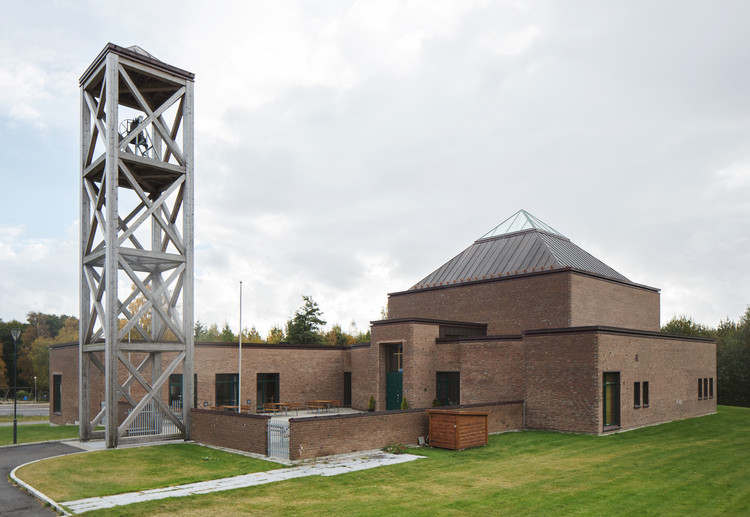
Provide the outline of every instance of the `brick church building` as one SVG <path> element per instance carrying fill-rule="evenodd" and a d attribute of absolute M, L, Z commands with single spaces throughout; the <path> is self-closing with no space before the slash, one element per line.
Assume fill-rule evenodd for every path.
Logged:
<path fill-rule="evenodd" d="M 633 282 L 571 242 L 568 238 L 522 209 L 407 290 L 388 294 L 388 319 L 371 323 L 371 343 L 339 347 L 286 344 L 243 344 L 241 394 L 237 393 L 238 377 L 237 344 L 196 342 L 194 352 L 195 408 L 246 403 L 254 407 L 265 402 L 301 402 L 318 399 L 336 399 L 353 408 L 366 410 L 371 396 L 378 410 L 399 410 L 404 398 L 413 409 L 440 405 L 468 405 L 510 401 L 524 401 L 524 428 L 601 434 L 716 412 L 716 349 L 713 340 L 660 333 L 660 290 Z M 50 377 L 53 390 L 50 419 L 54 424 L 78 421 L 78 343 L 50 347 Z M 179 404 L 181 373 L 174 373 L 163 396 Z M 103 378 L 92 381 L 104 394 Z M 101 400 L 91 400 L 97 410 Z"/>

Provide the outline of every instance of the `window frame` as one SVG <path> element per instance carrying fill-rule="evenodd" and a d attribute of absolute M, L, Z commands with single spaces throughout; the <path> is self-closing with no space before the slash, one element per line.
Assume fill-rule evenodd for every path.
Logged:
<path fill-rule="evenodd" d="M 640 409 L 641 407 L 641 382 L 637 381 L 635 382 L 634 383 L 634 392 L 633 390 L 634 398 L 634 409 Z"/>
<path fill-rule="evenodd" d="M 53 384 L 52 395 L 53 413 L 58 415 L 62 414 L 62 374 L 53 374 Z"/>

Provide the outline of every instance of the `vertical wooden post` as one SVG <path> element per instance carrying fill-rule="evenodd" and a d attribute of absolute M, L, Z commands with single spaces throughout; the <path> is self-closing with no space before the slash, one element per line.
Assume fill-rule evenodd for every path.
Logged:
<path fill-rule="evenodd" d="M 194 85 L 193 81 L 187 81 L 183 107 L 183 148 L 185 159 L 185 185 L 183 199 L 183 233 L 185 244 L 185 269 L 183 287 L 183 330 L 185 338 L 185 348 L 186 356 L 183 366 L 183 421 L 185 425 L 185 440 L 191 440 L 190 410 L 194 400 L 194 371 L 193 366 L 194 344 L 194 231 L 194 163 L 193 159 L 194 133 Z"/>
<path fill-rule="evenodd" d="M 118 320 L 119 309 L 118 298 L 119 247 L 118 242 L 118 159 L 119 155 L 118 122 L 118 88 L 119 84 L 118 57 L 114 52 L 107 55 L 105 72 L 106 80 L 106 128 L 105 173 L 106 202 L 105 265 L 104 269 L 106 298 L 105 310 L 106 320 L 103 325 L 105 337 L 105 402 L 107 410 L 105 425 L 105 441 L 108 448 L 117 447 L 117 417 L 116 412 L 118 396 Z"/>
<path fill-rule="evenodd" d="M 91 205 L 85 186 L 85 179 L 81 175 L 80 182 L 80 243 L 79 254 L 81 265 L 79 269 L 79 328 L 84 329 L 88 327 L 90 316 L 91 299 L 89 289 L 87 288 L 84 267 L 82 263 L 85 256 L 89 232 L 91 231 Z M 90 437 L 90 407 L 89 374 L 85 371 L 89 363 L 88 356 L 84 351 L 85 335 L 82 329 L 79 333 L 78 363 L 79 367 L 79 436 L 82 441 L 87 441 Z M 85 91 L 81 87 L 80 98 L 80 122 L 81 126 L 80 145 L 80 171 L 85 170 L 89 146 L 96 143 L 91 143 L 92 127 L 91 117 L 92 113 L 85 99 Z"/>

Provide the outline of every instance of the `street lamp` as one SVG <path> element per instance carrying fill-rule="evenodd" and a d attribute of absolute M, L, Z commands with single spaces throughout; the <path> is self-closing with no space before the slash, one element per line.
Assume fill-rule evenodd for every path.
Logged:
<path fill-rule="evenodd" d="M 37 376 L 34 376 L 34 402 L 36 405 L 37 399 Z"/>
<path fill-rule="evenodd" d="M 17 342 L 19 335 L 20 337 L 21 329 L 19 328 L 11 328 L 11 335 L 13 340 L 14 348 L 13 362 L 14 366 L 14 406 L 13 429 L 13 444 L 17 444 L 17 417 L 16 413 L 17 409 Z"/>

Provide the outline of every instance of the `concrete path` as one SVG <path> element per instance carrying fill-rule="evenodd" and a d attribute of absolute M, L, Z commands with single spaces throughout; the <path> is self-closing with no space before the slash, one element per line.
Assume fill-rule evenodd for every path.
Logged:
<path fill-rule="evenodd" d="M 417 459 L 421 457 L 407 454 L 397 455 L 389 454 L 379 451 L 372 451 L 319 459 L 318 462 L 294 467 L 254 473 L 227 478 L 131 493 L 85 499 L 58 503 L 76 514 L 83 512 L 153 500 L 236 489 L 290 479 L 315 475 L 324 476 L 332 476 L 387 465 L 399 464 Z"/>
<path fill-rule="evenodd" d="M 32 461 L 59 455 L 77 452 L 82 452 L 81 449 L 64 443 L 53 442 L 49 443 L 30 444 L 0 447 L 0 493 L 0 514 L 7 516 L 20 517 L 46 515 L 58 515 L 52 509 L 43 507 L 41 502 L 23 490 L 11 484 L 8 479 L 8 475 L 15 467 Z"/>

